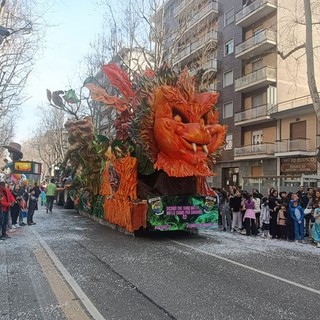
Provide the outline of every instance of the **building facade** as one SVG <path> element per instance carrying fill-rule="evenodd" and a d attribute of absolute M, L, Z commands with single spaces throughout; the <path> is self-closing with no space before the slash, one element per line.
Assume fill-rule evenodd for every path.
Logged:
<path fill-rule="evenodd" d="M 208 181 L 214 186 L 226 188 L 231 185 L 236 185 L 248 190 L 256 188 L 264 192 L 271 186 L 275 186 L 282 190 L 296 190 L 301 183 L 314 186 L 320 182 L 319 165 L 316 159 L 317 148 L 319 144 L 319 126 L 310 96 L 306 73 L 306 61 L 303 48 L 286 57 L 288 52 L 304 43 L 306 36 L 304 24 L 295 22 L 303 19 L 303 0 L 286 1 L 282 0 L 231 0 L 219 1 L 184 0 L 180 1 L 167 1 L 162 9 L 161 17 L 165 19 L 165 33 L 170 32 L 164 39 L 165 54 L 178 69 L 188 68 L 192 75 L 200 76 L 203 89 L 216 90 L 221 94 L 218 105 L 220 112 L 220 123 L 228 125 L 225 150 L 218 160 L 216 168 L 217 175 Z M 314 33 L 314 43 L 320 39 L 319 33 Z M 319 49 L 315 49 L 315 55 L 319 56 Z M 320 74 L 316 82 L 320 85 Z"/>

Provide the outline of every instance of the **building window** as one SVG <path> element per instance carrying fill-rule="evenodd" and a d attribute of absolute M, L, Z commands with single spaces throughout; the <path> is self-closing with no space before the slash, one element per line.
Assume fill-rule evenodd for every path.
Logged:
<path fill-rule="evenodd" d="M 261 106 L 264 104 L 264 94 L 258 94 L 260 95 L 256 95 L 252 97 L 252 106 L 253 108 Z"/>
<path fill-rule="evenodd" d="M 290 139 L 294 140 L 295 139 L 306 139 L 306 130 L 307 126 L 306 125 L 306 121 L 301 121 L 299 122 L 295 122 L 290 124 Z"/>
<path fill-rule="evenodd" d="M 261 59 L 259 59 L 252 62 L 252 68 L 253 72 L 254 72 L 263 68 L 263 60 Z"/>
<path fill-rule="evenodd" d="M 252 134 L 252 145 L 256 145 L 264 143 L 263 142 L 263 131 L 261 130 L 257 130 L 259 131 L 253 131 Z"/>
<path fill-rule="evenodd" d="M 262 152 L 263 150 L 263 145 L 262 147 L 263 141 L 263 131 L 261 130 L 257 130 L 259 131 L 253 131 L 252 134 L 252 148 L 251 152 Z"/>
<path fill-rule="evenodd" d="M 226 26 L 234 22 L 234 8 L 233 8 L 229 9 L 229 10 L 225 12 L 224 17 L 224 25 Z"/>
<path fill-rule="evenodd" d="M 223 81 L 223 87 L 225 87 L 233 84 L 233 70 L 232 70 L 230 71 L 229 71 L 225 73 L 224 72 Z"/>
<path fill-rule="evenodd" d="M 251 176 L 254 177 L 259 177 L 263 176 L 263 167 L 261 166 L 252 166 L 251 169 Z"/>
<path fill-rule="evenodd" d="M 232 134 L 227 134 L 226 137 L 226 143 L 225 150 L 232 150 L 233 146 L 233 139 Z"/>
<path fill-rule="evenodd" d="M 233 116 L 233 102 L 228 102 L 223 105 L 223 119 L 228 118 Z"/>
<path fill-rule="evenodd" d="M 224 50 L 224 54 L 225 56 L 230 54 L 234 52 L 234 40 L 232 40 L 234 39 L 230 40 L 225 43 Z"/>

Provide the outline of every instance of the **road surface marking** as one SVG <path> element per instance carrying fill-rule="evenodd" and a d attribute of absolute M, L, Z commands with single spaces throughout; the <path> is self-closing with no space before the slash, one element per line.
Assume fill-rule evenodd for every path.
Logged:
<path fill-rule="evenodd" d="M 213 257 L 221 260 L 241 267 L 252 271 L 275 279 L 286 283 L 306 290 L 316 294 L 320 295 L 320 291 L 310 287 L 305 286 L 300 284 L 286 279 L 252 267 L 246 265 L 223 257 L 203 250 L 174 240 L 170 240 L 170 241 L 179 245 L 182 246 L 186 247 L 193 250 Z"/>
<path fill-rule="evenodd" d="M 43 247 L 50 258 L 56 267 L 60 272 L 64 278 L 81 301 L 84 306 L 90 315 L 96 320 L 106 320 L 98 310 L 93 304 L 74 279 L 66 269 L 55 254 L 39 234 L 38 232 L 33 229 L 32 231 L 40 243 Z M 81 317 L 77 320 L 82 319 Z"/>
<path fill-rule="evenodd" d="M 72 292 L 57 269 L 52 263 L 52 262 L 46 253 L 44 249 L 35 249 L 34 252 L 36 258 L 56 297 L 63 312 L 68 320 L 79 320 L 77 319 L 86 320 L 90 320 L 89 316 L 85 313 L 84 309 L 79 301 Z"/>

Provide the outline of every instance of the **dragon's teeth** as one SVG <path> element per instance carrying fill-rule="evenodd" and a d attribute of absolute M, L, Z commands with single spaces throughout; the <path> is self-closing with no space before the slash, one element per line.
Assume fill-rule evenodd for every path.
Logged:
<path fill-rule="evenodd" d="M 208 154 L 209 152 L 207 146 L 208 145 L 202 145 L 202 147 L 205 153 Z"/>

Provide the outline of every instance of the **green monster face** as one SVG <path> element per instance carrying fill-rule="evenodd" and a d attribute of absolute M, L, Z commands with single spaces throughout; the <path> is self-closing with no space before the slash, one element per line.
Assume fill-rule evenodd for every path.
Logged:
<path fill-rule="evenodd" d="M 162 215 L 164 213 L 163 209 L 163 205 L 161 199 L 159 198 L 153 198 L 149 200 L 151 203 L 151 207 L 154 214 L 160 216 L 158 215 Z"/>

